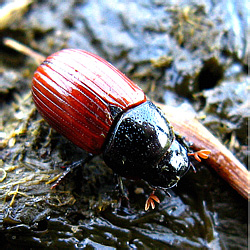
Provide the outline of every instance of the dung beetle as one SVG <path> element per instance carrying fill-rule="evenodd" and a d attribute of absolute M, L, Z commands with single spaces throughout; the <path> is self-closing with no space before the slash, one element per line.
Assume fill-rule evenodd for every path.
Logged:
<path fill-rule="evenodd" d="M 52 127 L 79 147 L 93 155 L 102 154 L 105 162 L 114 172 L 121 176 L 132 179 L 143 179 L 154 189 L 146 203 L 146 211 L 150 206 L 154 207 L 154 201 L 159 202 L 158 198 L 153 194 L 156 188 L 168 189 L 176 185 L 179 180 L 190 168 L 190 161 L 187 147 L 181 138 L 175 135 L 171 126 L 160 109 L 147 99 L 143 91 L 115 67 L 100 57 L 84 50 L 74 49 L 65 49 L 51 55 L 37 68 L 32 81 L 32 94 L 35 105 L 42 116 Z"/>

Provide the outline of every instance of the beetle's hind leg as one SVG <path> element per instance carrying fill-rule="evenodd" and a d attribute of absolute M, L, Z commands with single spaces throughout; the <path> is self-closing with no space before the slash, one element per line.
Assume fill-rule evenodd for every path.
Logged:
<path fill-rule="evenodd" d="M 53 189 L 55 188 L 64 180 L 71 174 L 76 171 L 78 171 L 79 168 L 82 167 L 94 157 L 95 156 L 89 153 L 85 158 L 78 161 L 72 163 L 72 164 L 65 166 L 61 167 L 64 168 L 65 168 L 65 170 L 61 176 L 57 179 L 55 184 L 52 185 L 51 189 Z"/>

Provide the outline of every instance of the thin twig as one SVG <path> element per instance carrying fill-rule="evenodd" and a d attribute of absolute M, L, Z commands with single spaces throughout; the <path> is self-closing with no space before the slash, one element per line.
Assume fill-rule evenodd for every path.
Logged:
<path fill-rule="evenodd" d="M 34 59 L 37 65 L 39 65 L 45 60 L 45 56 L 44 56 L 41 54 L 20 43 L 11 38 L 4 38 L 3 41 L 4 45 L 5 45 L 16 50 L 17 51 Z"/>

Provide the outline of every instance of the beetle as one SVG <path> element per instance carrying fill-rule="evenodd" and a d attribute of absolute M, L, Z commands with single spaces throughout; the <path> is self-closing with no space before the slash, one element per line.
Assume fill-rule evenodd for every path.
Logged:
<path fill-rule="evenodd" d="M 53 128 L 79 147 L 85 150 L 92 155 L 103 154 L 104 161 L 114 172 L 123 177 L 134 179 L 143 179 L 154 189 L 146 202 L 145 208 L 147 211 L 150 206 L 155 207 L 154 201 L 161 202 L 153 193 L 158 187 L 165 190 L 175 186 L 180 179 L 190 168 L 190 155 L 194 155 L 198 159 L 207 157 L 208 153 L 204 152 L 189 153 L 188 148 L 181 137 L 175 135 L 173 129 L 162 112 L 149 100 L 141 89 L 115 67 L 100 57 L 84 50 L 76 49 L 64 49 L 49 56 L 36 70 L 32 82 L 32 95 L 35 105 L 42 116 Z"/>

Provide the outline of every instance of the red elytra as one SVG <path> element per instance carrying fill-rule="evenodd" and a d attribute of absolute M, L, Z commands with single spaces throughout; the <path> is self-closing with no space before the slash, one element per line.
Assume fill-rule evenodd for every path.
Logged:
<path fill-rule="evenodd" d="M 114 107 L 125 111 L 146 101 L 146 97 L 142 90 L 116 68 L 103 59 L 91 53 L 77 49 L 65 49 L 49 56 L 37 69 L 34 75 L 32 83 L 32 91 L 33 99 L 39 111 L 47 122 L 57 131 L 81 148 L 93 154 L 100 154 L 106 138 L 114 119 L 111 114 L 111 109 Z"/>

